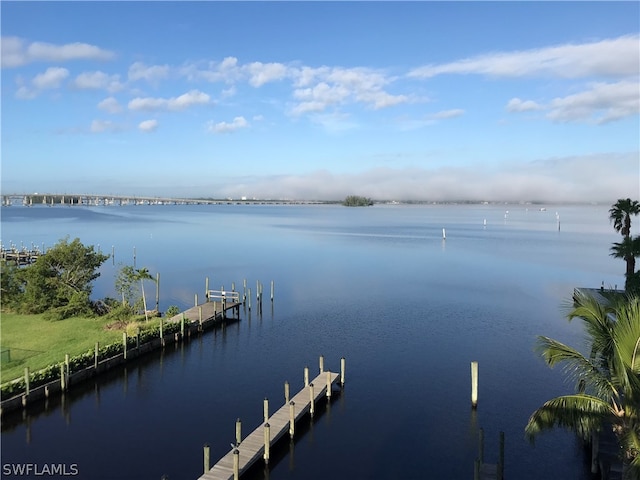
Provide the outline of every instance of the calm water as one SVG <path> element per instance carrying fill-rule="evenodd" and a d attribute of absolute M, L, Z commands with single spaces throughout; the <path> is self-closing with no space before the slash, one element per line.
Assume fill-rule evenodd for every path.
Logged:
<path fill-rule="evenodd" d="M 531 412 L 547 399 L 571 391 L 558 369 L 551 370 L 532 352 L 536 335 L 542 334 L 579 346 L 583 336 L 579 324 L 565 321 L 562 308 L 576 286 L 623 285 L 624 263 L 608 256 L 610 244 L 619 239 L 608 221 L 607 206 L 547 206 L 547 211 L 521 205 L 433 206 L 380 206 L 350 209 L 337 206 L 213 206 L 45 207 L 3 207 L 1 241 L 50 246 L 66 235 L 116 255 L 102 266 L 93 297 L 115 296 L 113 279 L 121 263 L 133 264 L 160 274 L 160 308 L 192 306 L 197 293 L 202 300 L 207 276 L 211 288 L 241 286 L 244 278 L 254 293 L 257 280 L 264 284 L 267 300 L 262 314 L 243 312 L 240 322 L 141 360 L 44 407 L 4 420 L 2 428 L 2 463 L 76 463 L 81 479 L 159 479 L 165 473 L 172 480 L 198 478 L 202 469 L 202 445 L 209 442 L 213 462 L 225 454 L 234 438 L 236 418 L 241 417 L 245 434 L 261 423 L 263 398 L 270 398 L 272 411 L 283 402 L 283 381 L 288 380 L 296 392 L 302 385 L 304 365 L 316 372 L 319 354 L 325 356 L 325 367 L 337 370 L 342 355 L 348 360 L 346 389 L 291 447 L 286 441 L 277 452 L 281 460 L 271 464 L 269 479 L 353 479 L 472 478 L 479 426 L 485 428 L 485 459 L 490 462 L 497 460 L 499 430 L 506 432 L 505 475 L 513 479 L 589 479 L 584 454 L 572 435 L 561 430 L 542 435 L 533 447 L 524 439 L 523 428 Z M 470 361 L 480 365 L 479 407 L 475 413 L 470 408 Z M 268 299 L 269 282 L 276 282 L 273 307 Z M 254 478 L 266 478 L 260 468 Z"/>

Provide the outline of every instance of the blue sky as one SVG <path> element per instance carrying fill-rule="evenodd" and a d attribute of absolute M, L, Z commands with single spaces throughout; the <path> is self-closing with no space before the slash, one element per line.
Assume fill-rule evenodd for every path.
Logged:
<path fill-rule="evenodd" d="M 2 30 L 2 192 L 9 193 L 46 192 L 302 199 L 340 199 L 351 194 L 391 200 L 585 201 L 609 202 L 622 197 L 640 197 L 640 4 L 636 2 L 161 2 L 1 2 Z"/>

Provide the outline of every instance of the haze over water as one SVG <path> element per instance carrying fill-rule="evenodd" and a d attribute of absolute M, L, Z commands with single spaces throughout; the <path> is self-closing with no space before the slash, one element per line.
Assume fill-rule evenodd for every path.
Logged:
<path fill-rule="evenodd" d="M 283 403 L 283 381 L 289 380 L 293 392 L 301 388 L 304 365 L 316 373 L 319 355 L 324 355 L 326 369 L 338 370 L 340 356 L 347 359 L 346 389 L 304 434 L 299 435 L 291 452 L 286 441 L 270 471 L 269 479 L 305 479 L 472 478 L 479 427 L 485 428 L 485 461 L 497 461 L 499 431 L 505 431 L 505 477 L 521 479 L 589 479 L 587 463 L 573 434 L 556 431 L 540 436 L 534 447 L 524 439 L 523 428 L 531 412 L 549 398 L 569 392 L 574 386 L 564 382 L 561 369 L 550 370 L 533 352 L 536 335 L 545 335 L 579 347 L 583 334 L 580 323 L 566 321 L 563 307 L 576 287 L 623 286 L 624 263 L 609 256 L 610 243 L 620 240 L 608 221 L 608 206 L 546 206 L 546 212 L 533 205 L 378 205 L 371 207 L 253 205 L 14 208 L 2 208 L 2 243 L 50 246 L 67 235 L 116 255 L 102 266 L 92 297 L 115 296 L 114 277 L 121 264 L 132 264 L 135 247 L 136 266 L 160 274 L 160 310 L 176 304 L 181 310 L 193 306 L 195 293 L 203 301 L 206 276 L 212 288 L 236 286 L 241 292 L 244 278 L 253 293 L 253 311 L 241 310 L 241 322 L 154 354 L 70 393 L 66 399 L 2 421 L 2 463 L 76 463 L 82 479 L 158 479 L 165 473 L 172 480 L 197 478 L 202 472 L 202 444 L 210 443 L 212 462 L 225 455 L 235 437 L 234 420 L 241 417 L 245 435 L 261 423 L 263 398 L 270 398 L 272 412 Z M 470 361 L 479 361 L 479 407 L 474 413 L 470 406 Z M 263 282 L 266 301 L 261 316 L 255 308 L 256 281 Z M 275 282 L 275 302 L 269 302 L 269 282 Z"/>

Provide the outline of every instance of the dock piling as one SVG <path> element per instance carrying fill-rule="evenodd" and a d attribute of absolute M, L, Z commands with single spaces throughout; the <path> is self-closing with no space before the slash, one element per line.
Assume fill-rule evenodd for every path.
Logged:
<path fill-rule="evenodd" d="M 241 428 L 241 422 L 240 418 L 237 418 L 236 423 L 236 445 L 240 445 L 241 441 L 242 441 Z"/>
<path fill-rule="evenodd" d="M 345 382 L 345 376 L 346 364 L 346 360 L 343 356 L 341 359 L 341 371 L 340 378 L 341 386 L 344 386 Z"/>
<path fill-rule="evenodd" d="M 324 371 L 324 356 L 321 355 L 319 358 L 319 373 L 323 373 Z"/>
<path fill-rule="evenodd" d="M 204 473 L 206 474 L 210 469 L 210 447 L 208 444 L 204 444 L 203 449 L 203 453 L 204 457 L 203 461 Z"/>
<path fill-rule="evenodd" d="M 270 425 L 267 421 L 264 426 L 264 458 L 265 464 L 269 464 L 270 446 Z"/>
<path fill-rule="evenodd" d="M 471 374 L 472 388 L 471 399 L 473 408 L 477 408 L 478 398 L 478 362 L 474 360 L 471 364 Z"/>
<path fill-rule="evenodd" d="M 264 421 L 265 423 L 268 422 L 269 416 L 269 403 L 267 398 L 265 397 L 263 404 L 263 409 Z"/>
<path fill-rule="evenodd" d="M 290 397 L 290 386 L 288 381 L 285 381 L 284 385 L 285 403 L 285 404 L 289 403 Z"/>
<path fill-rule="evenodd" d="M 315 408 L 314 409 L 315 398 L 314 391 L 314 387 L 313 383 L 309 383 L 310 403 L 310 407 L 309 411 L 312 418 L 313 417 Z"/>
<path fill-rule="evenodd" d="M 304 370 L 304 383 L 305 387 L 309 385 L 309 367 L 305 367 Z"/>
<path fill-rule="evenodd" d="M 290 400 L 289 405 L 290 418 L 289 425 L 289 430 L 290 438 L 293 439 L 295 432 L 295 402 Z"/>

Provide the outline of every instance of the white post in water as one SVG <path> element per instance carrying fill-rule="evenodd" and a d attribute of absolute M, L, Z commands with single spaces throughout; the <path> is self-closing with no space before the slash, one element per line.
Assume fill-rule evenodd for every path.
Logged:
<path fill-rule="evenodd" d="M 272 279 L 270 286 L 271 287 L 270 294 L 270 298 L 273 303 L 274 297 L 274 282 Z"/>
<path fill-rule="evenodd" d="M 309 385 L 309 369 L 310 368 L 306 367 L 304 369 L 304 383 L 305 387 Z"/>
<path fill-rule="evenodd" d="M 209 299 L 208 295 L 209 289 L 209 277 L 206 277 L 205 280 L 205 294 L 206 300 L 208 303 Z"/>
<path fill-rule="evenodd" d="M 327 388 L 326 395 L 329 400 L 331 397 L 332 392 L 331 373 L 330 371 L 327 371 L 326 377 L 327 379 Z"/>
<path fill-rule="evenodd" d="M 291 401 L 289 403 L 290 420 L 289 418 L 289 432 L 291 439 L 293 439 L 295 431 L 295 402 Z"/>
<path fill-rule="evenodd" d="M 343 356 L 341 359 L 341 370 L 340 381 L 342 386 L 344 386 L 345 380 L 346 360 Z"/>
<path fill-rule="evenodd" d="M 204 459 L 203 465 L 205 474 L 209 472 L 210 468 L 210 447 L 208 444 L 204 444 L 203 449 Z"/>
<path fill-rule="evenodd" d="M 240 445 L 241 441 L 242 441 L 241 430 L 241 421 L 239 417 L 236 422 L 236 445 Z"/>
<path fill-rule="evenodd" d="M 285 381 L 284 386 L 285 400 L 285 404 L 289 403 L 290 397 L 290 386 L 288 381 Z"/>
<path fill-rule="evenodd" d="M 315 408 L 314 407 L 315 396 L 314 393 L 314 386 L 312 382 L 310 385 L 309 383 L 310 401 L 310 413 L 311 417 L 313 417 Z"/>
<path fill-rule="evenodd" d="M 442 230 L 443 241 L 444 240 L 446 240 L 446 232 L 444 227 Z"/>
<path fill-rule="evenodd" d="M 269 416 L 269 403 L 267 398 L 265 398 L 263 404 L 263 409 L 264 421 L 265 423 L 268 422 Z"/>
<path fill-rule="evenodd" d="M 270 446 L 270 427 L 269 423 L 265 423 L 264 428 L 264 458 L 265 464 L 269 464 Z"/>
<path fill-rule="evenodd" d="M 319 359 L 319 373 L 323 373 L 324 371 L 324 356 L 320 356 Z"/>
<path fill-rule="evenodd" d="M 477 408 L 478 398 L 478 362 L 474 360 L 471 364 L 471 372 L 472 388 L 471 399 L 473 408 Z"/>

